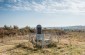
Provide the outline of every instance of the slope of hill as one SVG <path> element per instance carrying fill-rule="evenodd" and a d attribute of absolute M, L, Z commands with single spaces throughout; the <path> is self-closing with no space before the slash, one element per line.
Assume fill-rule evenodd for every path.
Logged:
<path fill-rule="evenodd" d="M 65 27 L 46 27 L 49 29 L 59 29 L 63 30 L 67 29 L 72 30 L 78 30 L 85 31 L 85 26 L 69 26 Z"/>

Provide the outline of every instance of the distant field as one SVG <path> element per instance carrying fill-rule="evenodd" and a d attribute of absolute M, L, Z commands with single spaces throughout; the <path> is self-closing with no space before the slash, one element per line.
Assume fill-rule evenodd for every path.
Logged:
<path fill-rule="evenodd" d="M 57 46 L 52 46 L 50 47 L 46 46 L 48 47 L 44 46 L 46 47 L 42 49 L 34 47 L 35 45 L 30 42 L 31 38 L 28 37 L 32 36 L 30 37 L 35 37 L 35 35 L 33 34 L 29 35 L 15 36 L 9 37 L 5 37 L 0 39 L 0 55 L 85 55 L 85 33 L 83 32 L 67 32 L 69 33 L 62 35 L 58 35 L 50 34 L 47 36 L 51 36 L 53 42 L 51 42 L 55 44 L 52 44 Z M 59 39 L 59 43 L 58 41 Z"/>

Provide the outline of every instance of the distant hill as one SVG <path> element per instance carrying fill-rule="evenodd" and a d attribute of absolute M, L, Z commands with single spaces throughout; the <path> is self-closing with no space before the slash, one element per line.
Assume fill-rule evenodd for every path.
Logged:
<path fill-rule="evenodd" d="M 49 29 L 59 29 L 66 30 L 64 29 L 75 30 L 80 30 L 85 31 L 85 26 L 69 26 L 65 27 L 46 27 Z"/>

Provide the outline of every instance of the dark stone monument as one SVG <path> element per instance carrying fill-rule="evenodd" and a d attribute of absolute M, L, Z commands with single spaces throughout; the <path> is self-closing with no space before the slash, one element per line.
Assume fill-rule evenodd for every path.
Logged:
<path fill-rule="evenodd" d="M 36 30 L 36 43 L 37 41 L 36 45 L 38 46 L 38 43 L 41 42 L 42 49 L 44 46 L 44 34 L 42 34 L 42 26 L 41 25 L 37 25 Z"/>

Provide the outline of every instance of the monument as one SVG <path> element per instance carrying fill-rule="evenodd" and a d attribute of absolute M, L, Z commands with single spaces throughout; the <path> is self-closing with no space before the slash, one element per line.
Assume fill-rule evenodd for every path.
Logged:
<path fill-rule="evenodd" d="M 37 25 L 36 30 L 36 45 L 38 46 L 39 41 L 41 44 L 42 49 L 44 46 L 44 34 L 42 32 L 42 26 L 41 25 Z"/>

